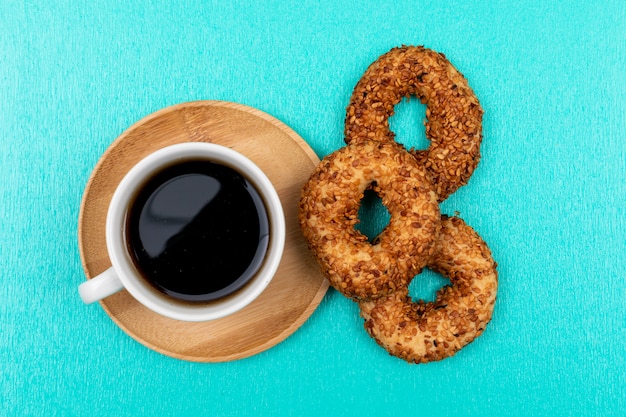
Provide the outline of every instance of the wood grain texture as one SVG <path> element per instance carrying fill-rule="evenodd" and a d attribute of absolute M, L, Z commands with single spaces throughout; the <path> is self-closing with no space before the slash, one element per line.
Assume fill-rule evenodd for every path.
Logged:
<path fill-rule="evenodd" d="M 108 206 L 117 185 L 132 166 L 149 154 L 167 145 L 191 141 L 216 143 L 233 149 L 245 155 L 259 166 L 273 183 L 281 199 L 285 214 L 287 231 L 284 254 L 276 276 L 257 300 L 233 315 L 209 322 L 193 323 L 179 321 L 160 316 L 141 305 L 125 290 L 100 302 L 103 308 L 124 331 L 144 345 L 166 355 L 185 360 L 203 362 L 218 362 L 240 359 L 268 349 L 286 338 L 305 322 L 320 302 L 329 286 L 309 253 L 297 223 L 297 206 L 301 187 L 319 161 L 316 155 L 295 132 L 278 120 L 258 110 L 235 103 L 212 101 L 199 101 L 170 107 L 148 116 L 132 126 L 117 139 L 104 154 L 94 170 L 84 193 L 79 220 L 79 245 L 83 267 L 88 278 L 92 278 L 110 266 L 105 241 L 105 222 Z"/>

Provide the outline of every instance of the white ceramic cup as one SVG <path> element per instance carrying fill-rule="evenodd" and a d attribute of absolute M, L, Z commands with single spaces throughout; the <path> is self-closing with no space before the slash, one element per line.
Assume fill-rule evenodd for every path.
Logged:
<path fill-rule="evenodd" d="M 186 321 L 206 321 L 221 318 L 242 309 L 258 297 L 271 281 L 279 265 L 283 253 L 285 238 L 285 221 L 282 207 L 278 194 L 270 181 L 257 165 L 241 154 L 229 148 L 215 144 L 199 142 L 189 142 L 169 146 L 152 153 L 134 166 L 122 180 L 114 193 L 108 209 L 106 224 L 106 244 L 112 267 L 99 275 L 79 285 L 79 293 L 84 303 L 92 303 L 125 289 L 139 302 L 153 311 L 169 318 Z M 270 224 L 270 239 L 264 260 L 259 270 L 249 282 L 234 293 L 219 299 L 202 303 L 181 302 L 157 290 L 143 278 L 137 270 L 127 250 L 125 234 L 125 226 L 128 210 L 134 197 L 147 180 L 164 168 L 186 160 L 207 160 L 229 166 L 245 176 L 255 187 L 264 201 Z"/>

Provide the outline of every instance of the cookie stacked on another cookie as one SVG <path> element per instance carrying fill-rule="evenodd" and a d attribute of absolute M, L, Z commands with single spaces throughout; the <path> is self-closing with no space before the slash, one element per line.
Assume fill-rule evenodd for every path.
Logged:
<path fill-rule="evenodd" d="M 332 286 L 344 295 L 358 303 L 368 333 L 391 354 L 410 362 L 419 363 L 442 359 L 452 355 L 480 335 L 491 318 L 497 291 L 496 264 L 487 245 L 474 230 L 459 218 L 440 215 L 438 204 L 467 182 L 479 162 L 482 136 L 482 108 L 466 80 L 443 55 L 423 47 L 403 47 L 390 50 L 371 65 L 356 86 L 347 109 L 345 133 L 346 146 L 324 158 L 303 188 L 299 208 L 299 220 L 306 240 Z M 427 150 L 411 152 L 395 141 L 387 120 L 404 96 L 418 96 L 427 107 L 426 135 L 431 142 Z M 353 227 L 357 224 L 359 204 L 368 188 L 377 193 L 391 215 L 390 223 L 372 243 Z M 408 284 L 425 266 L 451 279 L 451 285 L 440 289 L 434 302 L 413 302 L 408 292 Z"/>

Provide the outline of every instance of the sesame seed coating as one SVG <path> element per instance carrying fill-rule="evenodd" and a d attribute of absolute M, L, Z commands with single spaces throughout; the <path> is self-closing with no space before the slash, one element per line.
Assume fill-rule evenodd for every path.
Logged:
<path fill-rule="evenodd" d="M 365 320 L 365 328 L 375 341 L 392 355 L 413 363 L 422 363 L 440 360 L 453 355 L 481 334 L 492 317 L 498 283 L 496 264 L 487 245 L 474 230 L 459 218 L 442 216 L 441 227 L 436 246 L 436 252 L 428 264 L 429 268 L 449 278 L 452 283 L 437 292 L 436 301 L 427 303 L 420 301 L 413 303 L 406 287 L 399 289 L 386 297 L 359 303 L 361 315 Z"/>
<path fill-rule="evenodd" d="M 323 159 L 303 188 L 299 205 L 299 219 L 304 236 L 332 286 L 347 297 L 356 300 L 369 300 L 385 296 L 408 285 L 413 276 L 420 272 L 434 254 L 434 246 L 440 223 L 440 214 L 436 195 L 426 170 L 406 150 L 403 146 L 394 142 L 380 142 L 364 140 L 343 147 Z M 379 196 L 391 215 L 390 222 L 373 243 L 368 242 L 367 237 L 355 229 L 360 204 L 366 189 L 373 189 Z"/>
<path fill-rule="evenodd" d="M 466 184 L 479 162 L 483 111 L 476 97 L 465 78 L 448 60 L 444 55 L 420 46 L 404 46 L 391 49 L 370 65 L 354 89 L 347 109 L 345 123 L 345 142 L 350 143 L 364 140 L 393 141 L 395 135 L 389 128 L 389 119 L 394 113 L 394 108 L 404 97 L 416 96 L 427 106 L 425 126 L 430 145 L 427 150 L 412 150 L 413 155 L 431 174 L 439 202 L 443 201 L 461 186 Z"/>
<path fill-rule="evenodd" d="M 454 68 L 444 55 L 420 46 L 403 46 L 391 50 L 372 63 L 356 86 L 347 109 L 345 124 L 345 146 L 324 158 L 303 188 L 299 208 L 299 220 L 305 238 L 331 285 L 345 296 L 358 303 L 366 332 L 392 355 L 411 363 L 422 363 L 440 360 L 453 355 L 481 334 L 492 317 L 498 283 L 497 266 L 487 245 L 477 233 L 460 218 L 440 215 L 438 204 L 467 182 L 480 160 L 483 110 L 463 75 Z M 427 106 L 425 126 L 430 145 L 426 150 L 409 150 L 394 141 L 395 134 L 389 129 L 389 119 L 394 113 L 394 106 L 407 96 L 416 96 Z M 366 237 L 355 229 L 361 200 L 368 188 L 376 192 L 391 215 L 389 224 L 371 244 Z M 438 291 L 434 302 L 412 301 L 407 285 L 425 266 L 449 278 L 451 283 Z"/>

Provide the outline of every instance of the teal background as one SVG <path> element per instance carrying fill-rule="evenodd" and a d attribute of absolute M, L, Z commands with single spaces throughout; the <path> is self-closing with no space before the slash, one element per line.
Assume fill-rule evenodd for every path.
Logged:
<path fill-rule="evenodd" d="M 626 407 L 625 349 L 626 201 L 626 7 L 623 1 L 382 1 L 362 3 L 318 0 L 246 2 L 228 1 L 45 2 L 0 0 L 0 416 L 261 415 L 622 416 Z M 384 52 L 400 44 L 421 44 L 444 53 L 467 78 L 485 109 L 483 158 L 471 181 L 442 204 L 443 213 L 458 212 L 488 242 L 499 265 L 500 287 L 493 319 L 483 335 L 451 359 L 425 365 L 409 365 L 388 355 L 366 335 L 356 305 L 331 290 L 311 318 L 296 333 L 274 348 L 244 360 L 217 365 L 178 361 L 147 349 L 121 331 L 98 305 L 84 306 L 76 291 L 84 277 L 77 246 L 77 220 L 82 193 L 92 169 L 109 144 L 135 121 L 166 106 L 202 98 L 233 101 L 259 108 L 285 122 L 304 138 L 320 157 L 342 147 L 344 113 L 351 91 L 368 65 Z M 424 106 L 415 100 L 401 103 L 391 122 L 399 141 L 410 146 L 426 146 L 423 129 Z M 413 296 L 429 298 L 446 280 L 428 272 L 411 286 Z M 371 222 L 382 222 L 374 207 Z"/>

